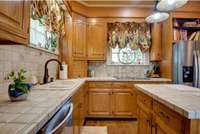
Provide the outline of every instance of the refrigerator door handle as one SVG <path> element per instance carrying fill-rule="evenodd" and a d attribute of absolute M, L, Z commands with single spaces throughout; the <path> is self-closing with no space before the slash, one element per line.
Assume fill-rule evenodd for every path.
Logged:
<path fill-rule="evenodd" d="M 197 65 L 198 69 L 197 78 L 197 88 L 200 88 L 200 51 L 197 51 Z"/>
<path fill-rule="evenodd" d="M 195 51 L 193 52 L 194 60 L 194 77 L 193 86 L 196 87 L 198 86 L 198 65 L 197 61 L 198 63 L 197 58 L 197 51 Z"/>

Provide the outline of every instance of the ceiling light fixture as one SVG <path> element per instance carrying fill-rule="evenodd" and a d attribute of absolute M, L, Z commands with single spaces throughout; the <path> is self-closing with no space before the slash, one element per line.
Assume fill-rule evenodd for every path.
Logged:
<path fill-rule="evenodd" d="M 168 19 L 169 15 L 168 13 L 164 12 L 155 11 L 145 19 L 148 23 L 152 23 L 161 22 L 167 19 Z"/>
<path fill-rule="evenodd" d="M 150 23 L 154 23 L 161 22 L 167 19 L 168 19 L 169 15 L 168 13 L 159 11 L 156 9 L 156 7 L 158 3 L 158 1 L 156 1 L 155 7 L 153 13 L 151 14 L 147 17 L 146 16 L 146 20 L 145 18 L 146 22 Z"/>
<path fill-rule="evenodd" d="M 181 7 L 187 3 L 189 1 L 187 0 L 161 0 L 157 5 L 157 7 L 156 5 L 157 10 L 162 11 L 169 11 L 174 10 Z"/>

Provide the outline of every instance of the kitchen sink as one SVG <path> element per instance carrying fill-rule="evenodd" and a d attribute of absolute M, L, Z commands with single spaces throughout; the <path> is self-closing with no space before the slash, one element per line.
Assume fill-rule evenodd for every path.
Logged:
<path fill-rule="evenodd" d="M 150 78 L 146 77 L 120 77 L 116 76 L 118 77 L 114 77 L 115 79 L 120 80 L 150 80 Z"/>
<path fill-rule="evenodd" d="M 33 88 L 34 90 L 36 89 L 40 90 L 38 89 L 54 90 L 69 90 L 73 88 L 76 84 L 76 82 L 68 80 L 57 80 L 57 81 L 50 83 L 42 85 L 37 86 Z"/>

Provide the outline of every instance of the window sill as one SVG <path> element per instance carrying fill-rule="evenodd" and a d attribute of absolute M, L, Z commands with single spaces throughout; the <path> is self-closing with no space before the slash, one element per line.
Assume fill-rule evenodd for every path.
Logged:
<path fill-rule="evenodd" d="M 57 56 L 59 56 L 59 53 L 53 52 L 49 50 L 42 48 L 34 46 L 30 44 L 29 47 L 35 49 L 43 51 L 48 53 L 53 54 Z"/>
<path fill-rule="evenodd" d="M 111 63 L 107 62 L 106 65 L 111 66 L 149 66 L 150 64 L 151 63 L 147 64 L 127 64 L 115 63 Z"/>

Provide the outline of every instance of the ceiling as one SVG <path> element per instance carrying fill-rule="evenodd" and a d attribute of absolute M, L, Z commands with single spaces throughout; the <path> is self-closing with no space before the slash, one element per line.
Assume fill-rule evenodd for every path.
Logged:
<path fill-rule="evenodd" d="M 96 0 L 79 0 L 78 2 L 87 7 L 145 7 L 149 8 L 150 7 L 154 7 L 155 1 L 156 0 L 100 0 L 102 1 Z"/>

